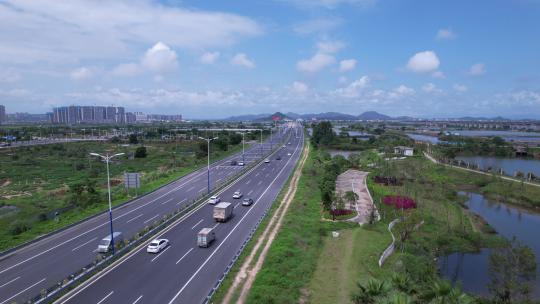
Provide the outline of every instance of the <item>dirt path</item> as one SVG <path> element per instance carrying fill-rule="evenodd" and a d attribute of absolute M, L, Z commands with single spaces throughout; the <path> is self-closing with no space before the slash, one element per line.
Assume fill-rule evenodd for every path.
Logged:
<path fill-rule="evenodd" d="M 357 201 L 352 204 L 346 203 L 346 209 L 355 209 L 357 213 L 355 217 L 347 220 L 347 221 L 356 222 L 361 225 L 369 222 L 369 218 L 372 210 L 376 211 L 374 216 L 378 218 L 378 212 L 375 207 L 371 196 L 368 189 L 366 180 L 368 172 L 350 169 L 339 175 L 336 181 L 336 191 L 343 194 L 349 191 L 352 191 L 358 195 Z"/>
<path fill-rule="evenodd" d="M 282 224 L 285 215 L 290 205 L 294 198 L 303 167 L 309 153 L 309 145 L 306 146 L 298 166 L 294 174 L 289 187 L 283 199 L 260 237 L 241 267 L 234 279 L 233 285 L 228 290 L 222 303 L 227 304 L 232 302 L 237 303 L 245 303 L 249 291 L 253 283 L 258 272 L 261 268 L 270 247 Z M 232 298 L 239 292 L 240 293 L 236 301 Z M 259 249 L 265 244 L 257 258 Z M 255 258 L 256 258 L 255 264 L 251 266 Z"/>
<path fill-rule="evenodd" d="M 467 171 L 485 175 L 487 176 L 491 176 L 491 174 L 489 173 L 484 172 L 467 168 L 460 167 L 458 166 L 454 166 L 447 164 L 442 163 L 438 161 L 430 155 L 425 152 L 424 151 L 424 156 L 429 159 L 432 163 L 443 165 L 448 167 L 455 168 Z M 540 187 L 540 184 L 523 181 L 506 176 L 501 175 L 497 175 L 497 177 L 499 177 L 502 179 L 515 182 L 522 183 L 533 186 L 538 187 Z"/>

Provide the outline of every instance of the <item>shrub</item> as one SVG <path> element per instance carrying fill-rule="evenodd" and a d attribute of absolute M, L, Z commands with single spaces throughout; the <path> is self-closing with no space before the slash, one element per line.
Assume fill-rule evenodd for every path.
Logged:
<path fill-rule="evenodd" d="M 411 198 L 403 196 L 392 196 L 388 195 L 383 197 L 383 202 L 384 204 L 389 206 L 393 206 L 397 209 L 407 209 L 416 208 L 417 206 L 416 202 Z"/>
<path fill-rule="evenodd" d="M 335 209 L 330 211 L 330 214 L 335 216 L 348 215 L 352 213 L 353 213 L 353 211 L 348 209 Z"/>
<path fill-rule="evenodd" d="M 31 229 L 31 225 L 28 222 L 17 220 L 10 224 L 9 229 L 10 234 L 14 235 L 18 235 L 22 233 Z"/>
<path fill-rule="evenodd" d="M 135 152 L 135 158 L 146 158 L 147 156 L 147 151 L 146 147 L 142 146 L 140 147 L 138 147 Z"/>

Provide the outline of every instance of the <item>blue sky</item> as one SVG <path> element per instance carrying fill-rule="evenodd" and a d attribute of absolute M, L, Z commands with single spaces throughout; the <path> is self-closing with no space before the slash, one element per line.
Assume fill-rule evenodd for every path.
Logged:
<path fill-rule="evenodd" d="M 353 114 L 374 110 L 390 115 L 409 115 L 421 117 L 493 116 L 540 118 L 540 0 L 421 1 L 375 0 L 153 1 L 82 1 L 0 0 L 0 104 L 5 104 L 8 112 L 45 113 L 55 106 L 77 104 L 125 106 L 129 110 L 150 113 L 179 113 L 188 118 L 215 118 L 248 113 L 294 112 L 303 113 L 335 111 Z"/>

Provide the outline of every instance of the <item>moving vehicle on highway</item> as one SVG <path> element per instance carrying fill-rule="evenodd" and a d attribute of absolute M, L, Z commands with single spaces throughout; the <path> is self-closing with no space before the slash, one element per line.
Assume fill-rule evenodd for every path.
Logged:
<path fill-rule="evenodd" d="M 236 191 L 235 193 L 234 191 L 233 198 L 234 199 L 239 199 L 243 196 L 242 192 L 238 191 Z"/>
<path fill-rule="evenodd" d="M 281 160 L 281 155 L 277 155 L 276 158 L 276 160 Z"/>
<path fill-rule="evenodd" d="M 197 237 L 197 245 L 200 247 L 206 248 L 210 246 L 210 245 L 215 239 L 215 233 L 212 228 L 203 228 L 198 232 Z"/>
<path fill-rule="evenodd" d="M 227 202 L 222 202 L 214 206 L 213 213 L 213 217 L 216 222 L 225 222 L 232 216 L 233 212 L 233 207 L 231 203 Z"/>
<path fill-rule="evenodd" d="M 289 156 L 293 155 L 289 152 L 289 153 L 286 154 Z"/>
<path fill-rule="evenodd" d="M 167 239 L 155 239 L 148 245 L 147 250 L 148 253 L 158 253 L 162 250 L 169 246 L 169 240 Z"/>
<path fill-rule="evenodd" d="M 245 165 L 244 162 L 238 162 L 238 166 L 244 166 Z"/>
<path fill-rule="evenodd" d="M 114 244 L 112 243 L 111 236 L 110 234 L 106 236 L 102 239 L 98 245 L 97 251 L 101 253 L 106 253 L 110 251 L 108 250 L 112 250 L 112 246 L 120 243 L 123 242 L 123 236 L 121 232 L 113 232 L 112 236 L 114 240 Z"/>
<path fill-rule="evenodd" d="M 243 206 L 250 206 L 254 203 L 253 199 L 249 198 L 245 198 L 242 203 Z"/>
<path fill-rule="evenodd" d="M 208 201 L 209 204 L 214 205 L 215 205 L 221 201 L 220 197 L 216 195 L 213 196 L 212 195 Z"/>
<path fill-rule="evenodd" d="M 263 162 L 268 163 L 271 161 L 269 159 L 264 159 L 266 160 Z"/>
<path fill-rule="evenodd" d="M 230 163 L 231 166 L 235 166 L 239 163 L 235 160 L 231 160 Z"/>

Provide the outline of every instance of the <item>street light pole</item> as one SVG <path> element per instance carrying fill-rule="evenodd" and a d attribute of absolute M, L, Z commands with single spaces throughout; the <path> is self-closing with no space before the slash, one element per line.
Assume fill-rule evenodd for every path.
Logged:
<path fill-rule="evenodd" d="M 263 156 L 263 131 L 264 130 L 260 129 L 260 145 L 261 155 L 261 159 Z"/>
<path fill-rule="evenodd" d="M 245 141 L 245 134 L 246 133 L 242 132 L 242 159 L 245 166 L 245 147 L 244 149 Z"/>
<path fill-rule="evenodd" d="M 213 139 L 214 140 L 218 139 L 218 137 L 210 138 L 197 137 L 200 139 L 207 141 L 207 190 L 209 195 L 210 193 L 210 158 L 209 160 L 210 152 L 210 143 Z"/>
<path fill-rule="evenodd" d="M 111 239 L 112 249 L 112 253 L 114 256 L 115 252 L 115 247 L 113 229 L 112 208 L 111 197 L 110 176 L 109 165 L 109 161 L 114 157 L 123 155 L 126 153 L 118 153 L 110 156 L 108 153 L 104 156 L 97 153 L 90 153 L 90 155 L 99 157 L 106 161 L 107 176 L 108 196 L 109 209 L 110 229 Z"/>

